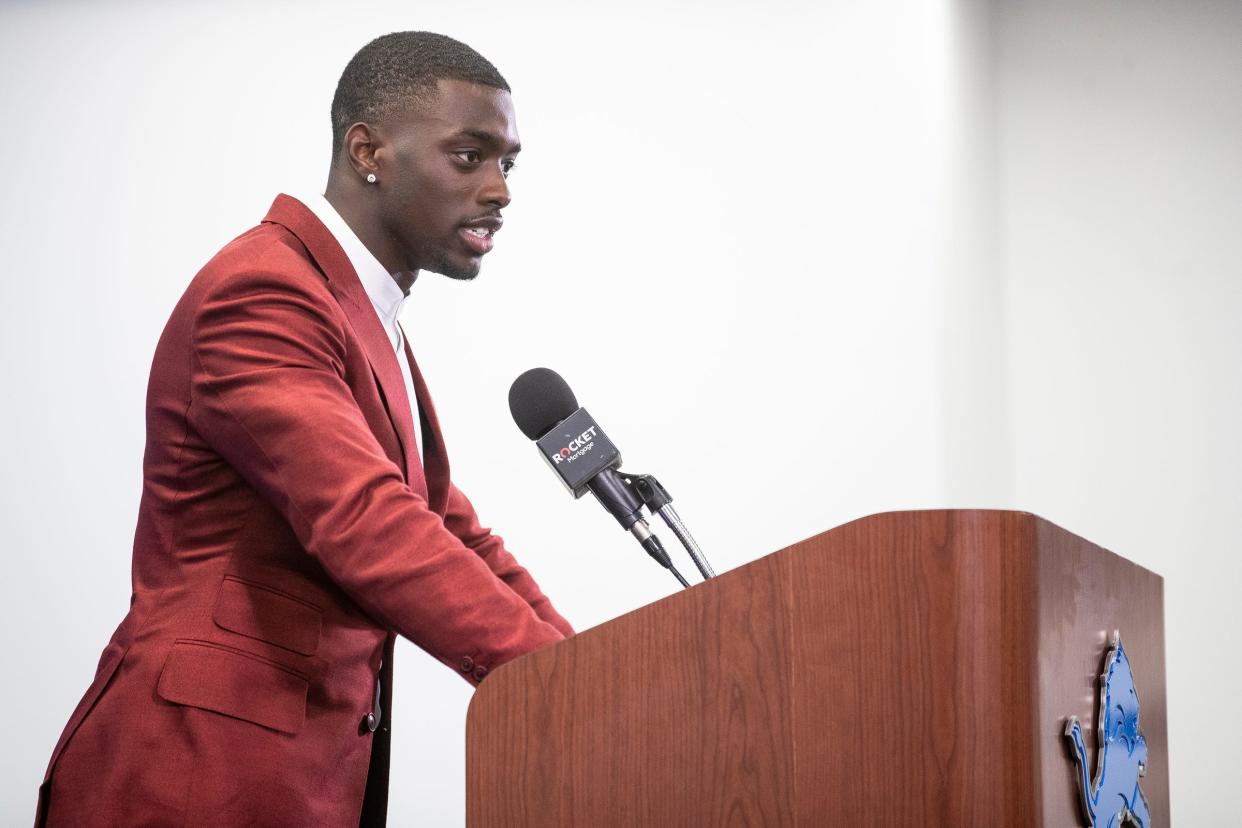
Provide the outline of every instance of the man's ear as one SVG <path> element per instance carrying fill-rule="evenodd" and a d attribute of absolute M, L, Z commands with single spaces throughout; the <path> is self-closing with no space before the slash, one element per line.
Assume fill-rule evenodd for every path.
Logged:
<path fill-rule="evenodd" d="M 381 176 L 380 159 L 377 155 L 382 143 L 382 139 L 374 128 L 363 122 L 357 122 L 350 126 L 344 136 L 342 149 L 351 167 L 360 179 L 366 180 L 368 175 Z"/>

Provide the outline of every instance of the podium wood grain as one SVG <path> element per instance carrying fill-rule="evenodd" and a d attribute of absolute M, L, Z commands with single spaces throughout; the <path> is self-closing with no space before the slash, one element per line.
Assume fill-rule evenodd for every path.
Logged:
<path fill-rule="evenodd" d="M 1061 734 L 1066 715 L 1078 714 L 1093 745 L 1098 680 L 1111 628 L 1120 627 L 1135 668 L 1151 762 L 1144 789 L 1158 824 L 1167 824 L 1168 800 L 1160 578 L 1031 514 L 987 511 L 931 511 L 875 515 L 832 530 L 505 666 L 484 680 L 472 702 L 467 724 L 467 819 L 470 826 L 861 826 L 1069 826 L 1077 824 L 1073 768 Z"/>

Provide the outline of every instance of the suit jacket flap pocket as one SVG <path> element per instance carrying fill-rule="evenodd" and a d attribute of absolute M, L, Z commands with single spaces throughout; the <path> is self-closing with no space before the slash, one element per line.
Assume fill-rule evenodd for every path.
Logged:
<path fill-rule="evenodd" d="M 231 576 L 224 576 L 213 616 L 215 623 L 223 629 L 278 646 L 303 655 L 312 655 L 318 650 L 322 623 L 322 611 L 313 605 L 280 590 Z"/>
<path fill-rule="evenodd" d="M 296 734 L 304 724 L 308 683 L 305 676 L 285 666 L 260 656 L 208 642 L 179 640 L 174 643 L 161 674 L 158 685 L 158 695 L 170 702 L 197 707 L 247 721 L 289 734 Z"/>

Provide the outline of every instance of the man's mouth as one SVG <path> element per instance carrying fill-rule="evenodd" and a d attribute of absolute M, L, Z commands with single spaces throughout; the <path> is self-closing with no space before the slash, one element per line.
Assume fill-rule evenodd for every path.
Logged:
<path fill-rule="evenodd" d="M 459 228 L 459 235 L 467 247 L 477 255 L 483 255 L 491 250 L 494 243 L 493 239 L 494 235 L 500 228 L 502 224 L 500 216 L 477 219 L 467 223 Z"/>

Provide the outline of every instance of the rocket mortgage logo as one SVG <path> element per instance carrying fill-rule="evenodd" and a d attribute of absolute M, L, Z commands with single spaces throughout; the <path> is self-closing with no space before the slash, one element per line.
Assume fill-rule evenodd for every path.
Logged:
<path fill-rule="evenodd" d="M 593 449 L 598 426 L 592 426 L 577 437 L 569 441 L 567 445 L 551 454 L 550 458 L 554 465 L 564 462 L 570 463 Z"/>

